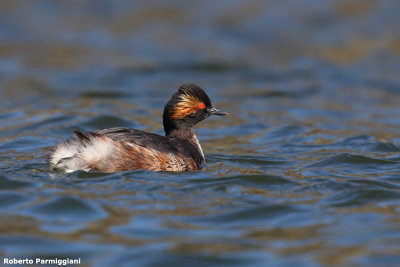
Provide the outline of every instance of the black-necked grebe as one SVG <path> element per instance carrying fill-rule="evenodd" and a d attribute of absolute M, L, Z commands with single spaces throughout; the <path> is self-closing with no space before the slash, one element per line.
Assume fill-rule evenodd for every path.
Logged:
<path fill-rule="evenodd" d="M 124 128 L 113 128 L 89 132 L 74 131 L 76 135 L 55 146 L 50 156 L 50 166 L 54 169 L 58 169 L 70 172 L 79 170 L 105 172 L 115 172 L 131 170 L 144 169 L 155 171 L 190 171 L 200 169 L 204 163 L 204 154 L 197 138 L 193 130 L 194 125 L 212 115 L 226 115 L 226 113 L 213 108 L 210 100 L 206 93 L 195 84 L 187 83 L 182 85 L 165 106 L 163 116 L 163 124 L 165 132 L 165 136 L 144 132 L 136 129 Z"/>

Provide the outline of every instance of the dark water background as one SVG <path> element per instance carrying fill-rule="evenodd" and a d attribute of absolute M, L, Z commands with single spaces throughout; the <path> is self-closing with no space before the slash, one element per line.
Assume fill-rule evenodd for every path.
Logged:
<path fill-rule="evenodd" d="M 82 266 L 400 266 L 400 2 L 395 0 L 333 1 L 94 1 L 3 1 L 0 5 L 0 257 L 82 258 Z M 162 107 L 176 89 L 183 82 L 194 82 L 205 88 L 216 106 L 230 113 L 229 117 L 210 119 L 201 123 L 196 131 L 205 152 L 208 165 L 204 170 L 191 173 L 160 173 L 137 171 L 109 174 L 76 172 L 68 175 L 49 171 L 46 159 L 53 145 L 71 135 L 71 129 L 90 130 L 123 125 L 161 134 Z"/>

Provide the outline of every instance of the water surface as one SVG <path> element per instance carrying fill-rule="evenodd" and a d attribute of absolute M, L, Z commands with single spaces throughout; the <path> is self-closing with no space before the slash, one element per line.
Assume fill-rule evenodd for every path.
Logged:
<path fill-rule="evenodd" d="M 0 255 L 4 257 L 81 258 L 84 266 L 267 266 L 365 266 L 398 266 L 400 259 L 400 75 L 400 36 L 398 31 L 400 6 L 395 0 L 374 1 L 205 1 L 194 3 L 175 1 L 148 1 L 144 3 L 125 1 L 81 1 L 77 2 L 29 1 L 2 3 L 0 22 Z M 185 82 L 196 82 L 208 92 L 216 107 L 228 112 L 231 116 L 211 118 L 199 124 L 195 129 L 206 156 L 207 165 L 203 170 L 190 173 L 158 173 L 142 170 L 110 174 L 77 172 L 68 175 L 48 170 L 47 158 L 52 146 L 71 135 L 71 129 L 91 130 L 117 126 L 130 127 L 163 134 L 161 117 L 163 106 L 179 85 Z"/>

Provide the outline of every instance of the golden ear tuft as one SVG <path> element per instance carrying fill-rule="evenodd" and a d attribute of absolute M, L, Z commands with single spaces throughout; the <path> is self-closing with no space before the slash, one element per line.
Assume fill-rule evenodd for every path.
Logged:
<path fill-rule="evenodd" d="M 173 109 L 172 114 L 170 117 L 172 119 L 182 119 L 187 116 L 192 115 L 197 112 L 202 101 L 198 98 L 192 95 L 188 94 L 184 94 L 180 95 L 180 101 L 177 103 Z"/>

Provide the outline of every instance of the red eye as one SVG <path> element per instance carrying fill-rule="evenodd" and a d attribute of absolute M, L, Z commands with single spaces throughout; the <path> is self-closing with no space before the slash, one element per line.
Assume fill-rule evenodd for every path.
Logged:
<path fill-rule="evenodd" d="M 200 103 L 199 106 L 200 109 L 204 109 L 205 108 L 205 104 L 204 103 Z"/>

